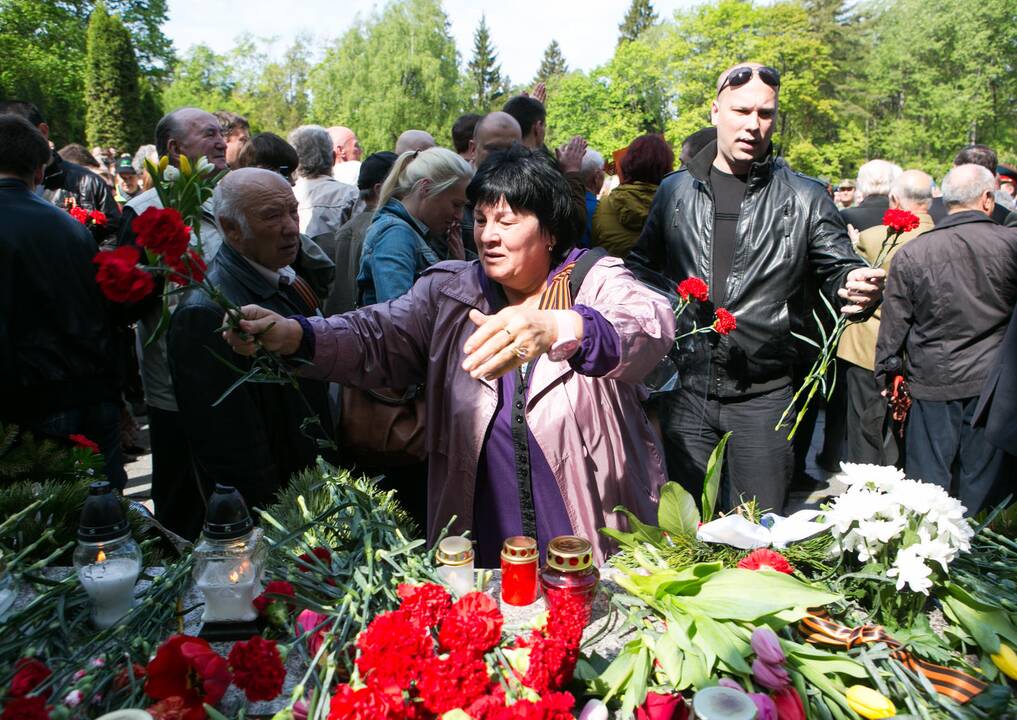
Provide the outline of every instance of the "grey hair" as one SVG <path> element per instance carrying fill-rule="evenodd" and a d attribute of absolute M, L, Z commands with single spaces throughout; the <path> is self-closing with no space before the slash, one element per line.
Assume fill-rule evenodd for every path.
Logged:
<path fill-rule="evenodd" d="M 968 163 L 956 166 L 947 173 L 942 182 L 942 199 L 947 208 L 956 207 L 968 207 L 973 205 L 987 192 L 996 192 L 996 180 L 994 175 L 983 166 Z"/>
<path fill-rule="evenodd" d="M 583 157 L 580 171 L 584 181 L 589 180 L 596 171 L 603 170 L 604 164 L 604 159 L 602 155 L 595 150 L 588 148 Z"/>
<path fill-rule="evenodd" d="M 474 174 L 473 167 L 457 154 L 447 149 L 439 147 L 434 147 L 421 151 L 408 151 L 401 154 L 394 164 L 380 191 L 378 207 L 382 207 L 393 197 L 401 200 L 413 192 L 424 179 L 430 180 L 430 194 L 435 195 L 439 194 L 462 180 L 472 178 Z"/>
<path fill-rule="evenodd" d="M 296 150 L 299 160 L 299 164 L 296 171 L 298 177 L 310 178 L 327 175 L 331 175 L 333 164 L 333 143 L 326 129 L 318 125 L 303 125 L 291 131 L 288 136 L 288 141 Z"/>
<path fill-rule="evenodd" d="M 890 193 L 905 210 L 909 210 L 916 205 L 927 209 L 932 200 L 932 190 L 933 182 L 930 176 L 920 170 L 907 170 L 895 179 L 891 187 Z"/>
<path fill-rule="evenodd" d="M 899 166 L 884 160 L 876 159 L 863 164 L 859 169 L 856 184 L 856 191 L 864 197 L 889 194 L 892 184 L 903 171 Z"/>
<path fill-rule="evenodd" d="M 158 165 L 159 158 L 155 145 L 147 144 L 139 147 L 132 159 L 132 165 L 138 174 L 144 173 L 146 169 L 144 160 L 147 158 L 153 160 Z"/>
<path fill-rule="evenodd" d="M 216 224 L 223 235 L 222 220 L 226 219 L 234 223 L 239 227 L 244 238 L 250 237 L 251 229 L 244 210 L 244 202 L 245 194 L 242 183 L 233 183 L 221 182 L 216 185 L 213 195 L 213 205 Z"/>

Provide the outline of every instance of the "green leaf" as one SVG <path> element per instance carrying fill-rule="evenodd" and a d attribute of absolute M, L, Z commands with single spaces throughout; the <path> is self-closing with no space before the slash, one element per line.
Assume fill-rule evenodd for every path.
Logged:
<path fill-rule="evenodd" d="M 673 482 L 666 482 L 661 489 L 658 513 L 658 523 L 662 529 L 674 535 L 681 535 L 694 537 L 700 521 L 700 517 L 694 497 L 677 483 Z"/>
<path fill-rule="evenodd" d="M 711 453 L 708 463 L 701 500 L 702 506 L 702 522 L 708 522 L 712 519 L 713 511 L 715 507 L 721 479 L 726 445 L 732 434 L 728 431 Z"/>
<path fill-rule="evenodd" d="M 619 584 L 632 594 L 648 602 L 656 601 L 667 595 L 674 596 L 680 595 L 693 588 L 697 588 L 710 576 L 721 571 L 724 566 L 719 562 L 712 563 L 698 563 L 681 571 L 671 570 L 657 572 L 651 575 L 623 571 L 616 579 Z"/>
<path fill-rule="evenodd" d="M 619 693 L 626 685 L 633 672 L 636 660 L 642 647 L 642 641 L 638 639 L 626 644 L 616 658 L 591 686 L 594 691 L 602 694 L 605 702 Z"/>
<path fill-rule="evenodd" d="M 795 668 L 808 663 L 817 671 L 825 675 L 837 674 L 860 679 L 867 678 L 868 674 L 864 666 L 847 655 L 841 652 L 835 653 L 824 650 L 808 644 L 800 644 L 782 640 L 781 644 L 788 659 L 788 666 Z"/>
<path fill-rule="evenodd" d="M 676 686 L 680 683 L 684 653 L 679 647 L 672 633 L 668 632 L 657 639 L 655 657 L 659 662 L 662 670 L 671 685 Z"/>
<path fill-rule="evenodd" d="M 623 696 L 621 717 L 629 717 L 637 707 L 641 706 L 646 699 L 648 679 L 650 673 L 651 661 L 649 649 L 644 645 L 639 651 L 634 662 L 630 679 Z"/>
<path fill-rule="evenodd" d="M 159 320 L 151 335 L 145 340 L 143 348 L 146 349 L 159 339 L 168 328 L 170 320 L 170 313 L 168 305 L 168 298 L 164 295 L 163 300 L 162 308 Z"/>
<path fill-rule="evenodd" d="M 725 663 L 732 671 L 746 675 L 750 674 L 751 670 L 744 658 L 750 654 L 751 646 L 733 635 L 727 623 L 721 623 L 702 615 L 694 615 L 697 631 L 696 639 L 700 641 L 700 645 L 708 643 L 713 653 Z"/>
<path fill-rule="evenodd" d="M 689 612 L 706 615 L 715 619 L 727 619 L 753 621 L 781 611 L 799 609 L 804 617 L 805 608 L 824 606 L 840 599 L 839 595 L 808 585 L 789 575 L 769 570 L 752 571 L 734 568 L 722 570 L 710 576 L 708 581 L 704 582 L 695 596 L 683 596 L 673 600 Z"/>
<path fill-rule="evenodd" d="M 622 506 L 616 506 L 613 511 L 623 513 L 628 520 L 634 539 L 641 542 L 647 542 L 654 545 L 662 544 L 664 537 L 663 532 L 660 528 L 648 525 L 644 523 L 630 511 Z M 605 533 L 614 538 L 615 534 Z"/>

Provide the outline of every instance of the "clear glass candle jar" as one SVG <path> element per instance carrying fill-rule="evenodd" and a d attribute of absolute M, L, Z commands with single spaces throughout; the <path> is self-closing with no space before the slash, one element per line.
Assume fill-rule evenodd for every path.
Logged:
<path fill-rule="evenodd" d="M 474 590 L 474 552 L 472 544 L 468 538 L 461 536 L 448 536 L 439 543 L 436 555 L 439 563 L 438 574 L 460 597 Z"/>

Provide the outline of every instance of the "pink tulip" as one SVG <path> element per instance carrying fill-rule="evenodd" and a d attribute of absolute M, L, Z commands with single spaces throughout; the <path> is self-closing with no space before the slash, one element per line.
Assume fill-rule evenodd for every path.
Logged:
<path fill-rule="evenodd" d="M 757 710 L 756 720 L 778 720 L 778 713 L 777 708 L 773 700 L 767 695 L 760 693 L 749 693 L 748 696 L 756 706 Z"/>
<path fill-rule="evenodd" d="M 317 613 L 310 610 L 304 610 L 296 617 L 296 622 L 299 629 L 304 633 L 308 633 L 320 625 L 328 619 L 328 616 Z M 313 657 L 317 652 L 323 640 L 323 631 L 319 630 L 307 638 L 308 648 L 309 654 Z"/>
<path fill-rule="evenodd" d="M 757 657 L 772 665 L 783 665 L 785 662 L 785 656 L 780 645 L 779 638 L 773 630 L 765 626 L 756 628 L 752 633 L 751 638 L 751 646 Z"/>
<path fill-rule="evenodd" d="M 792 687 L 788 687 L 782 690 L 774 692 L 771 697 L 777 709 L 777 714 L 778 720 L 806 720 L 806 714 L 800 697 L 797 691 Z"/>
<path fill-rule="evenodd" d="M 790 678 L 783 666 L 768 663 L 757 657 L 752 664 L 752 673 L 753 677 L 758 684 L 770 690 L 780 690 L 786 687 L 790 684 Z"/>

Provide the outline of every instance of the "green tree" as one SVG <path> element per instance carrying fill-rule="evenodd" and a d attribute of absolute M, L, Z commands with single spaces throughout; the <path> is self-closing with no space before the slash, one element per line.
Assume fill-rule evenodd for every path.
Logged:
<path fill-rule="evenodd" d="M 211 111 L 228 107 L 235 85 L 231 68 L 226 57 L 216 53 L 206 45 L 199 44 L 191 48 L 176 64 L 172 73 L 172 80 L 163 92 L 163 105 L 167 111 L 186 106 L 192 106 Z"/>
<path fill-rule="evenodd" d="M 70 142 L 81 142 L 85 135 L 84 97 L 85 89 L 85 62 L 87 24 L 95 4 L 92 0 L 0 0 L 0 94 L 0 99 L 18 99 L 33 102 L 39 107 L 50 126 L 51 138 L 57 146 Z M 156 86 L 173 63 L 172 45 L 160 29 L 166 20 L 166 0 L 107 0 L 106 9 L 120 16 L 130 32 L 142 74 Z"/>
<path fill-rule="evenodd" d="M 626 15 L 619 27 L 619 44 L 629 41 L 635 41 L 650 27 L 657 22 L 658 18 L 653 8 L 651 0 L 632 0 Z"/>
<path fill-rule="evenodd" d="M 551 42 L 545 50 L 540 66 L 534 79 L 534 83 L 543 82 L 547 83 L 552 78 L 557 76 L 564 75 L 568 72 L 568 67 L 561 51 L 560 44 L 553 38 Z"/>
<path fill-rule="evenodd" d="M 86 41 L 86 89 L 85 98 L 87 143 L 91 146 L 115 147 L 119 149 L 126 149 L 138 144 L 143 135 L 139 122 L 140 96 L 138 80 L 139 70 L 129 32 L 117 16 L 109 14 L 104 4 L 100 2 L 93 11 L 88 26 Z"/>
<path fill-rule="evenodd" d="M 400 133 L 409 128 L 423 129 L 435 136 L 447 136 L 454 119 L 461 113 L 464 105 L 459 72 L 459 56 L 449 29 L 449 22 L 438 0 L 401 0 L 387 6 L 383 12 L 359 21 L 328 50 L 323 60 L 311 70 L 308 83 L 312 98 L 310 119 L 326 126 L 340 124 L 353 128 L 367 152 L 391 149 Z"/>
<path fill-rule="evenodd" d="M 501 75 L 500 65 L 496 62 L 497 54 L 491 42 L 489 30 L 486 22 L 486 18 L 483 14 L 481 20 L 474 34 L 473 55 L 467 67 L 467 74 L 472 91 L 470 102 L 471 107 L 479 112 L 485 112 L 504 95 L 506 82 Z"/>

